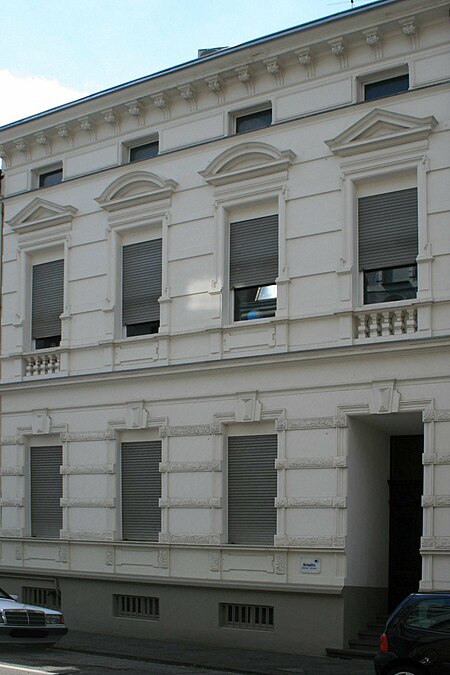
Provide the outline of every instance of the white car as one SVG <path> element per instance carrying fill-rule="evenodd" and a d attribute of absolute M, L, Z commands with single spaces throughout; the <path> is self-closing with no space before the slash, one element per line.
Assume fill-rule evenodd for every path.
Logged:
<path fill-rule="evenodd" d="M 0 644 L 32 644 L 50 646 L 66 634 L 68 630 L 64 623 L 64 617 L 62 613 L 56 610 L 21 603 L 0 588 Z"/>

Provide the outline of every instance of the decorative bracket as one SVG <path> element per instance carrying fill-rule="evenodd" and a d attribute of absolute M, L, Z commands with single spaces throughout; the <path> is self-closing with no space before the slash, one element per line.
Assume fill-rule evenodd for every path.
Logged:
<path fill-rule="evenodd" d="M 341 37 L 332 40 L 328 42 L 330 46 L 332 54 L 339 59 L 340 65 L 341 70 L 348 68 L 348 59 L 345 46 L 344 39 Z"/>
<path fill-rule="evenodd" d="M 240 82 L 244 84 L 247 90 L 248 94 L 254 94 L 255 90 L 255 87 L 251 72 L 248 65 L 234 69 Z"/>
<path fill-rule="evenodd" d="M 279 87 L 284 84 L 284 79 L 282 71 L 278 57 L 274 57 L 269 59 L 264 60 L 264 64 L 265 64 L 268 72 L 275 78 L 276 82 Z"/>
<path fill-rule="evenodd" d="M 363 35 L 365 36 L 366 43 L 372 48 L 375 54 L 375 59 L 378 60 L 382 59 L 383 55 L 382 44 L 381 38 L 378 27 L 373 27 L 373 28 L 363 31 Z"/>
<path fill-rule="evenodd" d="M 304 49 L 296 51 L 295 53 L 301 65 L 304 66 L 308 78 L 311 78 L 315 76 L 315 66 L 313 57 L 310 47 Z"/>
<path fill-rule="evenodd" d="M 403 32 L 411 41 L 412 47 L 415 51 L 419 45 L 419 37 L 417 28 L 417 24 L 414 16 L 399 20 L 399 23 Z"/>

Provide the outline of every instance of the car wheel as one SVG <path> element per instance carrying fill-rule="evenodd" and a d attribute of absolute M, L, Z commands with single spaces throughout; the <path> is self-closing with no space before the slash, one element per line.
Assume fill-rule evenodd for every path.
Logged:
<path fill-rule="evenodd" d="M 397 666 L 388 670 L 385 675 L 423 675 L 423 671 L 419 668 L 412 666 L 401 667 Z"/>

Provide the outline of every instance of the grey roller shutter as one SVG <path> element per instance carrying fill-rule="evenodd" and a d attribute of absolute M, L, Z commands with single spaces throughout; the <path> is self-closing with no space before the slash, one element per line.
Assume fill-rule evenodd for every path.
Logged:
<path fill-rule="evenodd" d="M 418 229 L 417 188 L 412 188 L 389 193 L 381 194 L 360 198 L 358 202 L 359 244 L 359 268 L 366 271 L 410 265 L 415 265 L 418 252 Z"/>
<path fill-rule="evenodd" d="M 32 267 L 32 338 L 36 339 L 61 335 L 61 325 L 60 316 L 63 312 L 64 260 L 57 260 L 51 262 L 35 265 Z"/>
<path fill-rule="evenodd" d="M 277 475 L 275 467 L 275 462 L 277 454 L 277 435 L 257 435 L 232 437 L 228 438 L 228 541 L 232 544 L 259 545 L 273 545 L 276 532 L 276 511 L 274 503 L 277 493 Z"/>
<path fill-rule="evenodd" d="M 162 281 L 162 239 L 157 239 L 148 241 L 132 244 L 123 247 L 123 291 L 122 295 L 123 325 L 129 325 L 159 320 L 160 310 L 158 299 L 161 295 Z"/>
<path fill-rule="evenodd" d="M 230 223 L 230 288 L 241 288 L 274 284 L 278 273 L 278 214 L 265 217 Z"/>
<path fill-rule="evenodd" d="M 161 441 L 156 441 L 148 442 L 128 442 L 122 444 L 122 539 L 127 540 L 137 540 L 158 541 L 158 537 L 161 527 L 161 516 L 159 502 L 161 495 L 161 478 L 159 470 L 159 464 L 161 460 Z"/>
<path fill-rule="evenodd" d="M 62 497 L 62 477 L 60 473 L 60 467 L 62 463 L 62 448 L 58 446 L 50 446 L 46 447 L 30 447 L 30 481 L 31 503 L 31 533 L 32 537 L 49 538 L 59 538 L 62 527 L 62 509 L 59 502 Z"/>

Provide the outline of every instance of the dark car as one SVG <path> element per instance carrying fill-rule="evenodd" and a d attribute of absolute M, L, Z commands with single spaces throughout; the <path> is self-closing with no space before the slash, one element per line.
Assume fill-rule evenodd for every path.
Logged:
<path fill-rule="evenodd" d="M 377 675 L 450 675 L 450 592 L 434 592 L 432 593 L 417 593 L 409 595 L 396 609 L 388 619 L 384 632 L 380 638 L 379 650 L 375 657 L 374 664 Z"/>
<path fill-rule="evenodd" d="M 21 603 L 0 588 L 0 645 L 7 644 L 28 644 L 50 646 L 66 634 L 68 630 L 64 623 L 64 615 L 57 610 Z"/>

